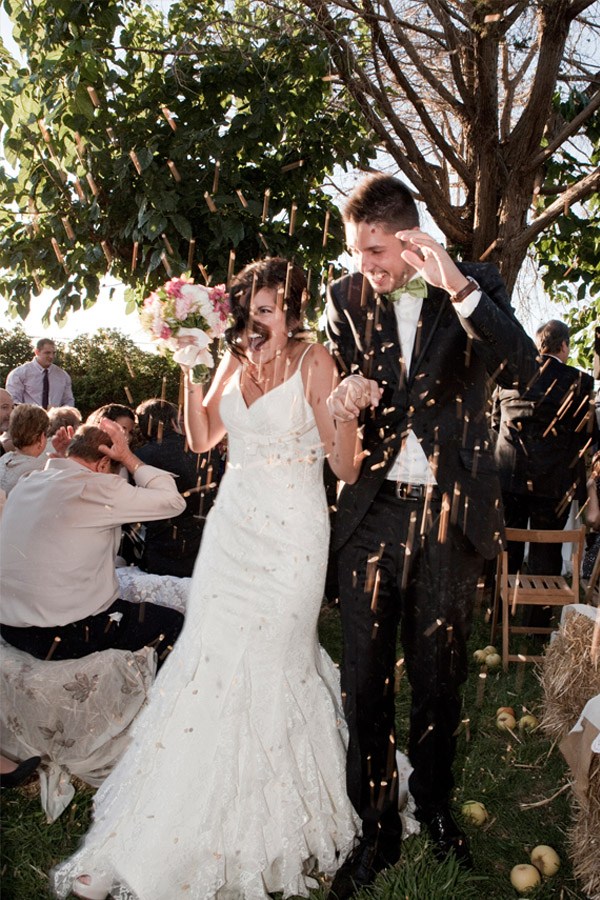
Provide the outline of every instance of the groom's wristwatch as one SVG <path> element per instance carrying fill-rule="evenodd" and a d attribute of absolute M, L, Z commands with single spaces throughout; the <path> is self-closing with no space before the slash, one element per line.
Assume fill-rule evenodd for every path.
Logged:
<path fill-rule="evenodd" d="M 480 286 L 474 278 L 470 276 L 465 276 L 468 280 L 469 283 L 456 293 L 454 294 L 450 294 L 450 299 L 453 303 L 457 303 L 461 302 L 474 291 L 480 290 Z"/>

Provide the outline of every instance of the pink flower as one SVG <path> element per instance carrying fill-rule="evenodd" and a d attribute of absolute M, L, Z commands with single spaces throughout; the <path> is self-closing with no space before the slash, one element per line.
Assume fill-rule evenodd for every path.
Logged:
<path fill-rule="evenodd" d="M 173 278 L 164 285 L 165 291 L 169 297 L 179 297 L 184 286 L 190 283 L 189 280 L 182 277 L 176 277 L 178 278 Z"/>

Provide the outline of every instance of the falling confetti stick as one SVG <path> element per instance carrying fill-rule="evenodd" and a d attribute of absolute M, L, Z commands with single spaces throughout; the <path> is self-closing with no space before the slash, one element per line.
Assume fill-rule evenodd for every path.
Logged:
<path fill-rule="evenodd" d="M 502 17 L 503 16 L 499 13 L 495 13 L 493 14 L 489 14 L 485 15 L 484 19 L 484 23 L 488 24 L 489 23 L 493 23 L 499 21 Z"/>
<path fill-rule="evenodd" d="M 403 677 L 404 673 L 404 658 L 398 659 L 395 664 L 394 681 L 394 687 L 395 693 L 399 693 L 400 689 L 401 681 Z"/>
<path fill-rule="evenodd" d="M 166 234 L 162 233 L 161 237 L 164 243 L 169 254 L 174 255 L 174 250 L 167 237 Z"/>
<path fill-rule="evenodd" d="M 79 132 L 75 130 L 74 134 L 75 142 L 78 155 L 82 158 L 85 154 L 86 147 L 83 141 Z"/>
<path fill-rule="evenodd" d="M 88 93 L 93 104 L 97 109 L 101 105 L 97 94 L 93 86 L 88 86 L 87 89 Z"/>
<path fill-rule="evenodd" d="M 91 173 L 87 173 L 86 179 L 94 196 L 98 196 L 99 190 L 97 186 Z"/>
<path fill-rule="evenodd" d="M 304 159 L 303 159 L 287 164 L 281 167 L 281 173 L 285 173 L 300 167 L 304 166 Z"/>
<path fill-rule="evenodd" d="M 172 273 L 172 269 L 165 253 L 164 250 L 161 254 L 161 261 L 166 271 L 168 276 L 171 277 Z"/>
<path fill-rule="evenodd" d="M 157 441 L 159 445 L 162 444 L 164 435 L 164 423 L 159 420 L 157 430 Z M 165 399 L 161 397 L 161 399 Z"/>
<path fill-rule="evenodd" d="M 55 636 L 52 644 L 45 659 L 47 661 L 51 659 L 58 646 L 61 641 L 60 636 Z"/>
<path fill-rule="evenodd" d="M 113 257 L 109 246 L 107 241 L 101 241 L 101 246 L 108 264 L 110 266 L 113 261 Z"/>
<path fill-rule="evenodd" d="M 191 273 L 193 266 L 193 262 L 196 242 L 195 239 L 191 239 L 189 243 L 187 263 L 187 268 Z"/>
<path fill-rule="evenodd" d="M 258 235 L 261 242 L 265 248 L 266 251 L 269 252 L 269 247 L 262 233 L 258 231 Z"/>
<path fill-rule="evenodd" d="M 371 603 L 371 611 L 375 614 L 377 611 L 377 606 L 378 596 L 380 584 L 380 572 L 379 567 L 376 571 Z"/>
<path fill-rule="evenodd" d="M 127 356 L 125 356 L 125 362 L 128 369 L 129 374 L 132 379 L 135 379 L 135 373 Z"/>
<path fill-rule="evenodd" d="M 37 123 L 45 142 L 49 145 L 51 142 L 51 137 L 43 119 L 39 119 Z"/>
<path fill-rule="evenodd" d="M 379 796 L 378 797 L 377 808 L 380 812 L 382 810 L 386 799 L 386 795 L 387 781 L 382 780 L 380 784 Z"/>
<path fill-rule="evenodd" d="M 172 115 L 170 111 L 166 106 L 162 106 L 161 109 L 162 112 L 169 125 L 174 132 L 177 130 L 177 124 Z"/>
<path fill-rule="evenodd" d="M 182 179 L 175 164 L 172 160 L 168 160 L 167 165 L 175 181 L 179 183 Z"/>
<path fill-rule="evenodd" d="M 131 270 L 132 274 L 134 272 L 137 266 L 139 246 L 139 242 L 135 241 L 133 245 L 132 251 Z"/>
<path fill-rule="evenodd" d="M 166 389 L 167 381 L 166 376 L 163 376 L 162 380 L 161 395 L 161 400 L 164 401 L 166 400 Z"/>
<path fill-rule="evenodd" d="M 229 256 L 229 260 L 227 276 L 227 279 L 226 283 L 229 288 L 233 275 L 236 255 L 234 250 L 231 250 Z"/>
<path fill-rule="evenodd" d="M 424 631 L 424 637 L 430 637 L 437 629 L 443 625 L 443 620 L 438 618 Z"/>
<path fill-rule="evenodd" d="M 124 387 L 124 391 L 126 395 L 129 405 L 133 405 L 133 398 L 129 388 L 126 384 Z"/>
<path fill-rule="evenodd" d="M 482 670 L 479 674 L 479 678 L 476 695 L 476 699 L 475 704 L 477 708 L 481 707 L 483 703 L 486 683 L 487 677 L 487 671 L 485 671 L 485 665 Z"/>
<path fill-rule="evenodd" d="M 63 267 L 67 272 L 65 260 L 59 246 L 57 239 L 52 236 L 51 241 L 52 246 L 58 261 Z"/>
<path fill-rule="evenodd" d="M 216 206 L 211 196 L 208 191 L 204 191 L 204 198 L 208 207 L 211 212 L 215 213 L 218 211 Z"/>
<path fill-rule="evenodd" d="M 247 208 L 248 207 L 248 203 L 243 194 L 241 190 L 242 189 L 236 189 L 236 194 L 238 197 L 243 208 Z"/>
<path fill-rule="evenodd" d="M 142 175 L 142 168 L 140 163 L 136 152 L 132 149 L 129 154 L 131 159 L 138 174 L 138 175 Z"/>
<path fill-rule="evenodd" d="M 498 243 L 498 239 L 495 239 L 479 257 L 479 261 L 484 261 L 493 251 L 496 247 Z"/>
<path fill-rule="evenodd" d="M 328 209 L 326 212 L 324 224 L 323 231 L 322 247 L 325 248 L 327 244 L 330 219 L 330 212 Z"/>
<path fill-rule="evenodd" d="M 73 184 L 76 192 L 78 196 L 81 201 L 86 202 L 86 196 L 84 192 L 79 179 L 75 177 Z"/>
<path fill-rule="evenodd" d="M 74 241 L 75 239 L 75 234 L 71 225 L 68 217 L 64 216 L 61 220 L 66 233 L 69 240 Z"/>
<path fill-rule="evenodd" d="M 210 281 L 210 278 L 206 269 L 203 265 L 204 264 L 199 263 L 198 265 L 198 269 L 199 269 L 204 279 L 206 284 L 208 285 Z"/>
<path fill-rule="evenodd" d="M 263 206 L 262 212 L 261 223 L 265 222 L 268 216 L 269 202 L 271 194 L 270 188 L 267 188 L 264 193 Z"/>
<path fill-rule="evenodd" d="M 32 277 L 36 286 L 37 291 L 40 292 L 42 291 L 42 285 L 36 272 L 32 270 Z"/>
<path fill-rule="evenodd" d="M 215 168 L 213 180 L 212 191 L 213 195 L 217 192 L 219 183 L 220 169 L 220 162 L 218 159 L 215 163 Z"/>
<path fill-rule="evenodd" d="M 296 202 L 294 201 L 291 206 L 290 213 L 290 219 L 288 235 L 292 236 L 294 232 L 297 209 L 298 208 Z"/>
<path fill-rule="evenodd" d="M 107 127 L 106 129 L 110 142 L 114 144 L 118 144 L 118 140 L 114 131 L 112 127 Z"/>

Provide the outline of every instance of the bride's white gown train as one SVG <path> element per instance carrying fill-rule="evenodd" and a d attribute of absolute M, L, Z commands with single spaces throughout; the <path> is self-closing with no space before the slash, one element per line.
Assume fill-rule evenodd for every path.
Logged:
<path fill-rule="evenodd" d="M 94 822 L 80 849 L 52 873 L 57 896 L 66 897 L 76 875 L 93 872 L 113 879 L 112 896 L 145 900 L 263 900 L 269 892 L 307 896 L 313 871 L 333 873 L 352 846 L 359 822 L 345 792 L 345 739 L 337 670 L 317 641 L 316 624 L 323 593 L 329 533 L 328 516 L 322 478 L 323 454 L 311 407 L 305 399 L 300 368 L 287 381 L 246 407 L 236 375 L 221 400 L 221 414 L 229 435 L 229 464 L 208 520 L 194 574 L 184 630 L 153 688 L 150 701 L 134 725 L 131 745 L 96 796 Z"/>

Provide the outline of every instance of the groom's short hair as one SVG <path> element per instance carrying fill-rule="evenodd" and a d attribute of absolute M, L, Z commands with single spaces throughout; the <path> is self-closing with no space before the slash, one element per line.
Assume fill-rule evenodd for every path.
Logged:
<path fill-rule="evenodd" d="M 343 209 L 343 218 L 345 222 L 365 222 L 380 226 L 386 231 L 395 231 L 419 227 L 419 215 L 412 192 L 403 182 L 396 178 L 383 174 L 375 174 L 361 181 L 353 191 Z"/>

